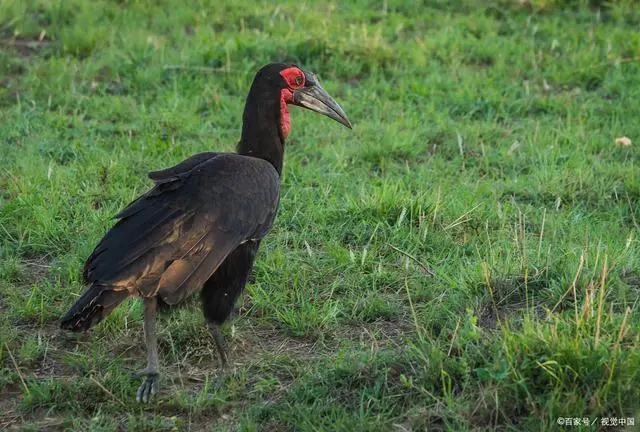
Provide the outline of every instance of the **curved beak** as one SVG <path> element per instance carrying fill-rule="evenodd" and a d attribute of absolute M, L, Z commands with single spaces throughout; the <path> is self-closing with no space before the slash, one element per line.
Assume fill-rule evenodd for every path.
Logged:
<path fill-rule="evenodd" d="M 306 86 L 299 90 L 294 91 L 293 96 L 293 104 L 307 108 L 311 110 L 327 116 L 337 121 L 347 127 L 351 129 L 352 125 L 344 112 L 337 102 L 324 90 L 317 80 L 314 75 L 306 72 Z"/>

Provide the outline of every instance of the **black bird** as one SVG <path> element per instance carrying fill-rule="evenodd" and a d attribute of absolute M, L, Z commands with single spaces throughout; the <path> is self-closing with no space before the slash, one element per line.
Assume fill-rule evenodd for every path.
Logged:
<path fill-rule="evenodd" d="M 147 402 L 151 395 L 157 394 L 159 372 L 155 328 L 155 316 L 158 302 L 174 306 L 200 290 L 204 315 L 221 359 L 220 377 L 227 361 L 224 340 L 219 327 L 228 317 L 249 276 L 261 240 L 271 229 L 279 204 L 280 177 L 283 165 L 284 143 L 290 129 L 289 104 L 301 106 L 325 115 L 350 128 L 351 124 L 342 109 L 320 85 L 315 75 L 294 65 L 269 63 L 257 72 L 247 98 L 243 116 L 242 134 L 235 153 L 206 152 L 194 155 L 174 167 L 149 173 L 156 185 L 115 216 L 119 219 L 101 240 L 85 263 L 83 277 L 89 287 L 61 320 L 61 327 L 73 331 L 85 331 L 100 321 L 128 296 L 142 297 L 144 305 L 144 330 L 147 349 L 147 366 L 142 373 L 147 376 L 137 393 L 137 400 Z"/>

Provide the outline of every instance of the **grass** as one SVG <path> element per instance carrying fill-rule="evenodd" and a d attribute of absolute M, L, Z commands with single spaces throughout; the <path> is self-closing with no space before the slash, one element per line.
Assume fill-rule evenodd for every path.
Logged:
<path fill-rule="evenodd" d="M 587 417 L 595 421 L 604 417 L 640 418 L 640 152 L 640 32 L 640 10 L 633 2 L 559 1 L 294 2 L 210 1 L 4 0 L 0 10 L 0 427 L 24 430 L 440 430 L 556 430 L 558 417 Z M 280 211 L 273 231 L 265 240 L 238 317 L 226 328 L 234 370 L 220 389 L 214 387 L 217 363 L 197 302 L 159 319 L 162 377 L 160 398 L 148 407 L 136 404 L 134 371 L 144 366 L 141 307 L 136 301 L 126 302 L 85 337 L 60 333 L 56 321 L 82 290 L 81 265 L 121 207 L 151 185 L 144 173 L 172 165 L 199 151 L 232 150 L 239 135 L 243 101 L 256 68 L 269 61 L 293 61 L 319 74 L 327 90 L 339 101 L 355 125 L 353 132 L 309 112 L 292 109 L 292 133 L 287 144 Z M 630 147 L 615 143 L 622 135 L 632 139 Z"/>

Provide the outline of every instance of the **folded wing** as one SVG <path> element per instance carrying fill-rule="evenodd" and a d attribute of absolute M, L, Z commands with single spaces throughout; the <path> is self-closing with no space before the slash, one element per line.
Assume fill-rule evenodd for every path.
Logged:
<path fill-rule="evenodd" d="M 85 263 L 84 278 L 87 284 L 147 297 L 157 295 L 169 304 L 176 304 L 196 292 L 224 260 L 228 254 L 245 241 L 263 237 L 270 229 L 277 209 L 279 193 L 279 175 L 269 163 L 259 159 L 231 154 L 204 153 L 190 158 L 175 167 L 149 174 L 156 182 L 155 187 L 132 203 L 116 216 L 120 219 L 104 237 Z"/>

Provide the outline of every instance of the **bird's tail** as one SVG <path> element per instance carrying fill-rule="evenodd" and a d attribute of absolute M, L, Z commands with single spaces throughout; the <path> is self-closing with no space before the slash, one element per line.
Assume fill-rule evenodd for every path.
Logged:
<path fill-rule="evenodd" d="M 70 309 L 61 320 L 60 327 L 64 329 L 76 332 L 87 331 L 90 327 L 99 322 L 124 300 L 131 294 L 126 290 L 116 291 L 103 286 L 91 285 Z"/>

